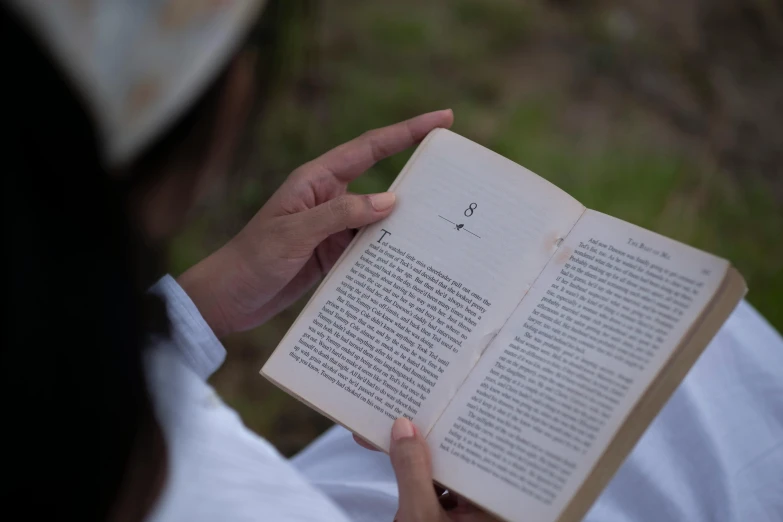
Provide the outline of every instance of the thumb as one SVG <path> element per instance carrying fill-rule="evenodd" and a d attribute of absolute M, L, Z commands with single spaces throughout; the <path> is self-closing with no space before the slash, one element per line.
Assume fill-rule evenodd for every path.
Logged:
<path fill-rule="evenodd" d="M 399 417 L 395 422 L 392 428 L 392 439 L 390 452 L 391 462 L 397 479 L 399 496 L 399 506 L 397 517 L 398 522 L 435 522 L 443 520 L 443 512 L 434 493 L 430 455 L 426 442 L 408 419 Z"/>
<path fill-rule="evenodd" d="M 310 231 L 310 235 L 315 245 L 319 243 L 331 235 L 347 229 L 359 228 L 377 221 L 389 215 L 396 200 L 396 195 L 390 192 L 368 195 L 347 194 L 337 197 L 300 214 L 299 217 Z"/>

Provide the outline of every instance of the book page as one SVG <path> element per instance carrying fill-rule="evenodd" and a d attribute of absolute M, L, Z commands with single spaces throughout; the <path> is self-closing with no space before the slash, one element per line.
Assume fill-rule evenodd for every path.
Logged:
<path fill-rule="evenodd" d="M 730 265 L 724 260 L 598 212 L 587 210 L 482 358 L 428 437 L 433 453 L 435 478 L 509 520 L 556 521 L 624 420 L 717 291 Z"/>
<path fill-rule="evenodd" d="M 559 239 L 565 236 L 585 210 L 581 204 L 543 179 L 483 147 L 446 130 L 437 130 L 420 146 L 394 185 L 398 206 L 389 218 L 362 230 L 303 311 L 261 372 L 275 383 L 379 447 L 387 450 L 392 420 L 402 416 L 412 419 L 425 434 L 432 426 L 480 356 L 553 255 Z"/>

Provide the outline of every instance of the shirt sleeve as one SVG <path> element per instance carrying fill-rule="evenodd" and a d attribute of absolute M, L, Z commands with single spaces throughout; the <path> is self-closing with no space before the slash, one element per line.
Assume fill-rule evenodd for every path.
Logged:
<path fill-rule="evenodd" d="M 221 366 L 225 359 L 226 355 L 225 349 L 201 315 L 194 303 L 172 276 L 166 275 L 153 286 L 149 291 L 159 296 L 165 301 L 167 310 L 171 325 L 170 345 L 174 347 L 185 363 L 201 378 L 205 380 Z"/>

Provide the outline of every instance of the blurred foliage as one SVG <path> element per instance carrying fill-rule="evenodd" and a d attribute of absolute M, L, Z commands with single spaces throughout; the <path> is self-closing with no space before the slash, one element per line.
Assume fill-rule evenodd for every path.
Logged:
<path fill-rule="evenodd" d="M 282 45 L 282 76 L 267 108 L 253 126 L 249 159 L 222 198 L 177 239 L 171 253 L 172 271 L 179 272 L 208 253 L 237 231 L 294 167 L 371 128 L 388 124 L 429 110 L 452 107 L 456 116 L 454 130 L 525 166 L 569 192 L 586 205 L 730 259 L 748 279 L 750 300 L 778 330 L 783 329 L 783 175 L 783 66 L 783 15 L 778 4 L 765 0 L 691 0 L 662 2 L 462 0 L 335 1 L 291 0 L 291 16 Z M 228 361 L 212 381 L 250 427 L 272 440 L 284 454 L 294 453 L 330 423 L 272 386 L 257 373 L 301 308 L 302 302 L 256 330 L 227 339 Z M 352 187 L 359 192 L 381 191 L 389 185 L 409 156 L 409 152 L 381 162 Z"/>

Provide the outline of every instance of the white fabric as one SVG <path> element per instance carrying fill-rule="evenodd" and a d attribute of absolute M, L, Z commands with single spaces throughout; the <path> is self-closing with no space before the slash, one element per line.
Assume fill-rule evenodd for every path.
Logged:
<path fill-rule="evenodd" d="M 171 277 L 164 278 L 154 289 L 166 297 L 174 326 L 172 342 L 159 342 L 149 354 L 148 375 L 169 449 L 169 478 L 164 492 L 149 521 L 214 521 L 392 521 L 398 500 L 393 473 L 386 456 L 359 448 L 344 429 L 335 426 L 290 461 L 286 461 L 268 443 L 245 428 L 236 414 L 220 401 L 203 379 L 223 361 L 224 351 L 200 317 L 194 305 Z M 589 522 L 734 521 L 783 522 L 783 340 L 748 303 L 742 302 L 649 429 L 585 519 Z"/>
<path fill-rule="evenodd" d="M 97 124 L 105 159 L 109 165 L 116 166 L 127 162 L 181 114 L 194 101 L 230 58 L 239 41 L 255 19 L 265 0 L 11 0 L 11 4 L 31 25 L 83 95 Z"/>
<path fill-rule="evenodd" d="M 146 366 L 148 383 L 151 388 L 156 412 L 166 438 L 168 457 L 168 474 L 165 488 L 148 521 L 172 522 L 257 521 L 327 521 L 342 522 L 347 520 L 328 498 L 321 494 L 266 441 L 246 428 L 237 414 L 223 403 L 203 378 L 215 370 L 225 355 L 224 349 L 201 318 L 195 306 L 171 277 L 165 277 L 152 289 L 166 298 L 174 330 L 171 342 L 158 341 L 149 351 Z"/>

